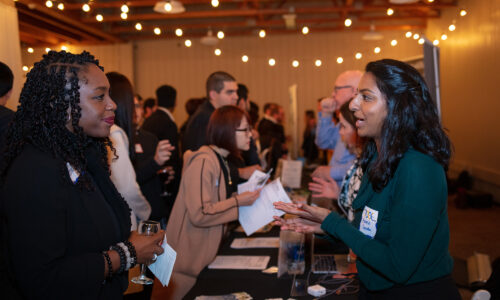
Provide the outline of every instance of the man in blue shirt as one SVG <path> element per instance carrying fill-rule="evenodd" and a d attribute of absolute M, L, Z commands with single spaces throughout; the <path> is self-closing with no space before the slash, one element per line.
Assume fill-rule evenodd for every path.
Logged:
<path fill-rule="evenodd" d="M 339 124 L 333 123 L 333 115 L 338 112 L 341 106 L 355 96 L 358 84 L 363 73 L 356 70 L 350 70 L 342 73 L 337 77 L 333 91 L 330 98 L 326 98 L 321 101 L 321 110 L 319 114 L 318 122 L 316 132 L 316 143 L 319 148 L 335 150 L 328 166 L 320 166 L 313 172 L 312 176 L 326 179 L 330 177 L 340 186 L 347 171 L 352 164 L 355 158 L 354 154 L 349 153 L 344 143 L 341 141 L 339 133 Z"/>

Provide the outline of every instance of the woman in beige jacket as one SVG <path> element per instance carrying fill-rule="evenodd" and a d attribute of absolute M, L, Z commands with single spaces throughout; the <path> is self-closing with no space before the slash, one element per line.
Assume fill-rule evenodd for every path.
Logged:
<path fill-rule="evenodd" d="M 160 283 L 156 281 L 153 291 L 152 299 L 181 299 L 192 287 L 196 283 L 196 278 L 203 268 L 212 262 L 215 257 L 227 223 L 238 219 L 238 207 L 252 204 L 258 198 L 260 191 L 248 192 L 237 195 L 230 195 L 227 191 L 227 184 L 233 184 L 226 158 L 230 154 L 240 157 L 240 150 L 249 150 L 251 131 L 246 114 L 240 109 L 234 106 L 223 106 L 215 111 L 211 116 L 207 130 L 207 142 L 210 146 L 203 146 L 196 152 L 187 151 L 184 156 L 184 169 L 179 191 L 167 227 L 167 241 L 177 253 L 177 259 L 174 266 L 174 270 L 168 287 L 162 287 Z"/>

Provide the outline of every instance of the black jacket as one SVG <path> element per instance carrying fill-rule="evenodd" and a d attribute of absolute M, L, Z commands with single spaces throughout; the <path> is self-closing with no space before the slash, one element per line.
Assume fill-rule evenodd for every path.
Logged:
<path fill-rule="evenodd" d="M 94 190 L 90 191 L 83 190 L 72 182 L 65 162 L 28 144 L 11 164 L 1 191 L 4 218 L 2 226 L 3 235 L 2 246 L 5 251 L 4 259 L 8 267 L 9 275 L 13 280 L 18 291 L 27 299 L 121 299 L 128 284 L 128 274 L 115 275 L 111 280 L 104 282 L 104 259 L 101 252 L 120 241 L 126 240 L 130 233 L 130 208 L 116 190 L 103 166 L 96 160 L 91 161 L 90 154 L 86 156 L 89 161 L 89 174 Z"/>
<path fill-rule="evenodd" d="M 182 146 L 182 151 L 184 152 L 188 150 L 195 151 L 199 149 L 202 146 L 206 144 L 206 134 L 207 128 L 211 114 L 216 110 L 209 100 L 207 100 L 201 104 L 191 118 L 186 127 L 186 130 L 183 137 Z"/>

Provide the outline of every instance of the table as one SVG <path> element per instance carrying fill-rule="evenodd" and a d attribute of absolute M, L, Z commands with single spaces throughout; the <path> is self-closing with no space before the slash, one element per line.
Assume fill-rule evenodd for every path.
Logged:
<path fill-rule="evenodd" d="M 286 274 L 278 279 L 276 274 L 266 274 L 259 270 L 217 270 L 205 268 L 199 275 L 195 285 L 184 298 L 190 300 L 202 295 L 223 295 L 238 292 L 245 292 L 251 295 L 255 299 L 278 298 L 289 299 L 293 280 L 292 276 Z M 218 255 L 267 255 L 271 257 L 268 266 L 278 266 L 278 248 L 231 249 L 230 246 L 234 238 L 241 238 L 247 236 L 242 232 L 232 232 L 222 243 L 219 250 Z M 280 228 L 274 226 L 271 231 L 266 233 L 255 233 L 251 237 L 278 237 Z M 353 294 L 349 295 L 337 295 L 324 298 L 322 299 L 347 299 L 345 300 L 357 299 L 357 295 Z M 303 275 L 296 276 L 297 278 L 306 279 L 310 269 L 308 255 L 306 253 L 306 270 Z M 309 284 L 313 284 L 320 276 L 315 274 L 311 274 L 309 280 Z M 292 297 L 300 299 L 314 299 L 309 295 L 301 297 Z"/>

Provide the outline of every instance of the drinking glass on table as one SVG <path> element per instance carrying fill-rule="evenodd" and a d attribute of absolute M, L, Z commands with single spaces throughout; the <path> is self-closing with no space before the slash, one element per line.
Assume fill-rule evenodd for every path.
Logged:
<path fill-rule="evenodd" d="M 160 223 L 155 221 L 148 220 L 146 221 L 141 221 L 138 227 L 138 230 L 139 234 L 146 235 L 148 236 L 153 235 L 159 231 L 160 229 Z M 153 283 L 154 281 L 153 279 L 149 278 L 145 275 L 146 269 L 146 265 L 142 263 L 140 267 L 141 271 L 140 275 L 131 279 L 132 282 L 138 284 L 149 285 Z"/>

